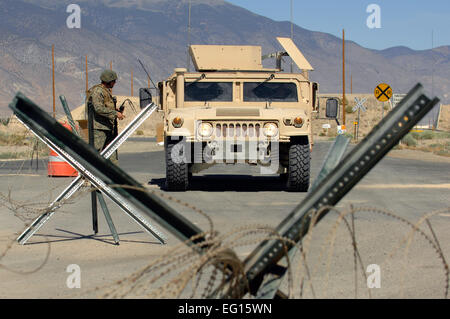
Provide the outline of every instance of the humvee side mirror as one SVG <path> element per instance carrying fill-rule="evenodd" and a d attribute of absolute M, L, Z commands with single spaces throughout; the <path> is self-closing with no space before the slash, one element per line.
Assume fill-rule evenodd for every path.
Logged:
<path fill-rule="evenodd" d="M 318 104 L 319 100 L 317 97 L 318 88 L 318 84 L 317 83 L 313 83 L 312 90 L 312 102 L 314 112 L 319 110 Z"/>
<path fill-rule="evenodd" d="M 149 88 L 141 88 L 139 89 L 140 107 L 142 109 L 146 107 L 146 106 L 152 102 L 152 95 Z"/>
<path fill-rule="evenodd" d="M 335 119 L 338 117 L 339 111 L 339 101 L 335 98 L 328 98 L 326 102 L 326 117 Z"/>

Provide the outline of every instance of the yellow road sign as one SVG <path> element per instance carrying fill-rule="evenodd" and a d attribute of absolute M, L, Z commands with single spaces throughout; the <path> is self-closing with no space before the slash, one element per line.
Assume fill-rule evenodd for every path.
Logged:
<path fill-rule="evenodd" d="M 374 93 L 374 94 L 378 101 L 383 102 L 390 100 L 393 94 L 392 88 L 388 85 L 388 84 L 382 83 L 375 88 Z"/>

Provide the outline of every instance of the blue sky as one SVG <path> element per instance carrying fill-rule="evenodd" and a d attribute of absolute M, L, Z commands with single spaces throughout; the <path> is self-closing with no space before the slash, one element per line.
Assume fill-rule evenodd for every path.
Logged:
<path fill-rule="evenodd" d="M 342 29 L 345 29 L 346 40 L 352 40 L 367 48 L 380 50 L 395 46 L 406 46 L 415 50 L 423 50 L 444 45 L 450 45 L 450 0 L 374 0 L 370 1 L 360 0 L 292 0 L 293 6 L 293 22 L 297 25 L 309 30 L 329 33 L 342 38 Z M 260 15 L 265 16 L 277 21 L 290 21 L 291 11 L 291 0 L 225 0 L 231 3 L 240 6 Z M 368 29 L 366 22 L 371 13 L 367 13 L 366 9 L 371 4 L 377 4 L 381 11 L 381 28 Z"/>

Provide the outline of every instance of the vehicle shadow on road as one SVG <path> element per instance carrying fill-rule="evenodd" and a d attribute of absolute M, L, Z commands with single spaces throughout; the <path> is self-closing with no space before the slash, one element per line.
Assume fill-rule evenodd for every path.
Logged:
<path fill-rule="evenodd" d="M 215 174 L 211 175 L 193 176 L 190 180 L 188 191 L 195 191 L 218 192 L 228 191 L 247 192 L 274 191 L 286 191 L 286 182 L 278 176 L 263 176 L 241 175 L 225 175 Z M 162 191 L 167 191 L 165 184 L 165 178 L 151 179 L 149 183 L 151 185 L 157 185 Z"/>

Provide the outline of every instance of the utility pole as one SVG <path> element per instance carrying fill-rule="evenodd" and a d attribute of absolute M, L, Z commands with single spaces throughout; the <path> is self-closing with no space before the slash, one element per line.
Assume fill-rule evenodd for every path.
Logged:
<path fill-rule="evenodd" d="M 187 48 L 187 70 L 189 73 L 190 69 L 190 60 L 189 49 L 191 42 L 190 36 L 191 30 L 191 1 L 189 0 L 188 9 L 188 35 Z"/>
<path fill-rule="evenodd" d="M 112 59 L 110 62 L 110 69 L 112 72 Z M 112 95 L 113 92 L 113 89 L 111 87 L 110 91 Z"/>
<path fill-rule="evenodd" d="M 293 0 L 290 0 L 290 14 L 291 30 L 291 39 L 293 42 Z M 293 62 L 291 58 L 290 72 L 293 73 Z"/>
<path fill-rule="evenodd" d="M 87 56 L 86 54 L 85 61 L 85 71 L 86 77 L 85 75 L 86 79 L 86 95 L 87 97 L 87 93 L 89 89 L 88 82 L 88 61 Z"/>
<path fill-rule="evenodd" d="M 434 31 L 432 28 L 431 37 L 431 48 L 432 60 L 431 79 L 431 88 L 432 96 L 434 93 L 434 71 L 435 61 L 433 53 L 434 47 Z M 433 117 L 433 120 L 432 129 L 435 130 L 435 126 L 436 114 L 435 108 L 433 108 L 431 113 Z"/>
<path fill-rule="evenodd" d="M 346 108 L 345 101 L 345 32 L 344 28 L 342 32 L 343 36 L 343 54 L 342 52 L 343 58 L 343 96 L 342 100 L 343 110 L 342 108 L 343 116 L 343 129 L 345 129 L 345 123 L 346 125 L 345 116 L 345 106 Z"/>
<path fill-rule="evenodd" d="M 131 71 L 131 96 L 133 96 L 133 68 Z"/>
<path fill-rule="evenodd" d="M 434 45 L 434 30 L 432 30 L 431 35 L 431 44 L 432 62 L 432 67 L 431 72 L 432 70 L 431 83 L 431 89 L 432 93 L 431 93 L 433 96 L 434 84 L 434 59 L 433 55 Z"/>
<path fill-rule="evenodd" d="M 52 45 L 52 82 L 53 100 L 53 118 L 55 118 L 56 114 L 55 107 L 56 103 L 55 94 L 55 69 L 54 52 L 54 45 Z"/>

